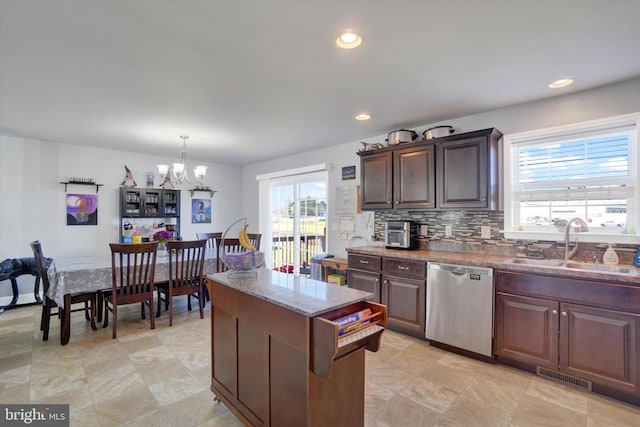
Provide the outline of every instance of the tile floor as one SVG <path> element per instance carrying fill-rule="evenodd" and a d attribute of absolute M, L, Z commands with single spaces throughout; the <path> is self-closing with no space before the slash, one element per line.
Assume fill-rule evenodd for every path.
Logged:
<path fill-rule="evenodd" d="M 39 329 L 40 306 L 23 306 L 0 314 L 0 403 L 70 403 L 71 426 L 241 426 L 240 422 L 220 403 L 214 403 L 209 386 L 209 309 L 201 321 L 196 311 L 188 312 L 183 298 L 178 298 L 175 305 L 174 327 L 169 328 L 167 314 L 159 318 L 153 332 L 146 321 L 139 320 L 139 306 L 121 307 L 117 341 L 111 339 L 111 327 L 92 332 L 81 313 L 73 313 L 71 342 L 66 346 L 59 345 L 59 322 L 53 322 L 49 342 L 42 342 Z M 588 394 L 512 368 L 481 362 L 428 346 L 428 342 L 386 330 L 380 352 L 366 354 L 366 426 L 489 426 L 640 427 L 640 408 L 593 394 Z"/>

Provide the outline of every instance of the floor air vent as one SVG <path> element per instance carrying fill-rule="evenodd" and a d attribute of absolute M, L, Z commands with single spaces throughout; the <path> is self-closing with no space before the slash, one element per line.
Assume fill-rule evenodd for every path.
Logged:
<path fill-rule="evenodd" d="M 555 371 L 550 370 L 546 368 L 541 367 L 537 367 L 537 375 L 550 379 L 557 382 L 575 387 L 587 392 L 592 392 L 592 385 L 591 381 L 586 380 L 579 378 Z"/>

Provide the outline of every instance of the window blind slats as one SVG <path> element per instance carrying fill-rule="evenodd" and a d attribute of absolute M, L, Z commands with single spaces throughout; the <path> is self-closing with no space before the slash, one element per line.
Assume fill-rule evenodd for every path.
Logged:
<path fill-rule="evenodd" d="M 618 177 L 623 178 L 629 176 L 629 143 L 627 134 L 617 134 L 603 137 L 575 140 L 559 143 L 546 143 L 538 145 L 522 146 L 517 148 L 518 167 L 517 178 L 520 189 L 529 187 L 530 191 L 538 191 L 544 193 L 537 196 L 527 195 L 527 199 L 534 197 L 538 201 L 557 190 L 558 194 L 552 200 L 567 200 L 568 188 L 580 186 L 580 181 L 586 180 L 601 179 L 605 180 Z M 605 191 L 583 193 L 588 197 L 600 197 L 618 190 L 609 189 Z M 552 189 L 559 183 L 566 183 L 556 190 Z M 574 191 L 571 200 L 581 194 Z M 546 185 L 542 183 L 553 183 L 556 185 Z M 517 192 L 516 195 L 525 193 Z"/>

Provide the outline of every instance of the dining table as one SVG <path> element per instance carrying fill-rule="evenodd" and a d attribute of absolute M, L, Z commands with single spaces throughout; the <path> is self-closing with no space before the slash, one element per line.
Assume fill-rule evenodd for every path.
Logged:
<path fill-rule="evenodd" d="M 60 337 L 61 345 L 67 345 L 70 339 L 71 294 L 85 292 L 92 292 L 112 289 L 112 268 L 111 255 L 105 256 L 88 256 L 55 258 L 51 263 L 47 272 L 50 284 L 47 296 L 54 301 L 62 309 L 61 316 L 61 328 Z M 158 253 L 156 259 L 154 283 L 169 281 L 169 256 Z M 205 253 L 203 276 L 217 272 L 217 255 L 215 250 L 208 249 Z"/>

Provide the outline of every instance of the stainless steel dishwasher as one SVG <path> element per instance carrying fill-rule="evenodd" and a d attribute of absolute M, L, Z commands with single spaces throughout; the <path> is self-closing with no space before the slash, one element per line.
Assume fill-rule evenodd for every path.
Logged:
<path fill-rule="evenodd" d="M 494 293 L 493 274 L 493 269 L 458 265 L 434 263 L 428 263 L 426 302 L 426 338 L 430 340 L 490 357 L 492 356 L 493 322 L 493 297 Z"/>

